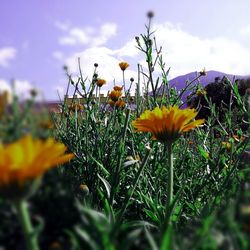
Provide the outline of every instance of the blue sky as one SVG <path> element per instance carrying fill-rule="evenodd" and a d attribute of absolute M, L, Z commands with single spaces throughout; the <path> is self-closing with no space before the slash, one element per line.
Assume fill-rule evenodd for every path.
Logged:
<path fill-rule="evenodd" d="M 131 65 L 126 73 L 126 78 L 136 77 L 136 66 L 138 62 L 143 64 L 141 54 L 135 48 L 134 37 L 145 31 L 144 25 L 147 21 L 146 12 L 151 9 L 156 13 L 153 22 L 158 44 L 163 46 L 164 56 L 167 65 L 171 67 L 170 78 L 193 71 L 199 71 L 204 67 L 208 70 L 216 70 L 228 73 L 245 75 L 250 73 L 249 67 L 250 49 L 250 20 L 249 16 L 250 6 L 250 0 L 212 0 L 208 1 L 188 0 L 169 1 L 137 0 L 118 1 L 50 0 L 1 0 L 0 5 L 0 89 L 8 89 L 10 80 L 15 78 L 17 92 L 25 94 L 34 86 L 42 91 L 47 100 L 58 99 L 57 90 L 62 96 L 66 88 L 67 78 L 62 68 L 66 64 L 73 76 L 77 77 L 77 58 L 81 57 L 82 69 L 85 75 L 91 77 L 94 62 L 99 63 L 98 71 L 101 77 L 106 79 L 108 83 L 103 89 L 104 93 L 113 86 L 114 81 L 119 85 L 123 77 L 117 64 L 124 59 Z"/>

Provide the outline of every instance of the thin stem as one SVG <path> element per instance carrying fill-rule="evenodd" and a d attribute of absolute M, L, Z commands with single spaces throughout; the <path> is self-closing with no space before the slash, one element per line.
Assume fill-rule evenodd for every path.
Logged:
<path fill-rule="evenodd" d="M 123 83 L 125 96 L 126 96 L 126 92 L 125 83 L 125 74 L 124 70 L 122 71 L 123 75 Z"/>
<path fill-rule="evenodd" d="M 140 166 L 139 167 L 138 172 L 137 172 L 134 180 L 132 185 L 131 186 L 131 190 L 129 190 L 125 198 L 125 200 L 119 213 L 115 224 L 113 230 L 114 233 L 118 231 L 116 230 L 119 226 L 121 224 L 122 218 L 125 212 L 131 198 L 138 183 L 139 179 L 146 164 L 150 154 L 151 151 L 152 150 L 147 148 L 147 150 L 144 158 Z M 137 162 L 137 166 L 139 165 Z"/>
<path fill-rule="evenodd" d="M 34 231 L 30 217 L 27 205 L 27 202 L 23 200 L 21 200 L 16 203 L 16 207 L 23 232 L 24 236 L 25 236 L 26 246 L 28 250 L 39 250 L 38 239 L 37 241 L 37 236 Z"/>
<path fill-rule="evenodd" d="M 173 156 L 172 147 L 172 143 L 167 143 L 168 158 L 167 161 L 169 170 L 168 173 L 168 186 L 167 195 L 168 193 L 167 200 L 167 210 L 169 211 L 170 208 L 172 203 L 173 197 Z"/>

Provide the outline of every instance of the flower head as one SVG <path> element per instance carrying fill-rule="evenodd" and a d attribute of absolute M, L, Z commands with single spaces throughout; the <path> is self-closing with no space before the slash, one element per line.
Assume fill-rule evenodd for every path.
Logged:
<path fill-rule="evenodd" d="M 22 187 L 27 181 L 31 181 L 36 179 L 42 176 L 45 172 L 51 168 L 63 163 L 67 162 L 73 158 L 74 154 L 64 154 L 67 149 L 65 145 L 59 142 L 56 142 L 53 138 L 49 138 L 44 141 L 39 139 L 34 139 L 31 135 L 27 135 L 17 141 L 7 145 L 0 144 L 0 191 L 3 187 L 5 188 L 13 185 Z"/>
<path fill-rule="evenodd" d="M 119 87 L 121 86 L 115 86 L 112 88 L 116 91 L 122 91 L 123 87 L 124 86 Z"/>
<path fill-rule="evenodd" d="M 157 107 L 152 111 L 147 110 L 138 118 L 131 123 L 136 129 L 137 132 L 149 132 L 152 134 L 153 138 L 163 143 L 173 142 L 180 137 L 183 132 L 187 132 L 204 123 L 204 119 L 202 119 L 191 121 L 196 117 L 197 113 L 194 109 L 189 109 L 189 108 L 181 110 L 177 106 L 173 106 L 167 107 L 163 106 L 162 108 Z"/>
<path fill-rule="evenodd" d="M 76 103 L 72 104 L 69 108 L 69 110 L 74 112 L 75 111 L 79 111 L 77 112 L 83 111 L 84 107 L 83 105 L 78 103 Z"/>
<path fill-rule="evenodd" d="M 126 103 L 122 100 L 120 99 L 116 101 L 116 102 L 110 99 L 109 101 L 108 99 L 108 104 L 112 107 L 122 108 L 126 106 L 125 105 Z"/>
<path fill-rule="evenodd" d="M 105 83 L 106 85 L 106 80 L 102 79 L 98 79 L 96 83 L 98 87 L 102 87 Z"/>
<path fill-rule="evenodd" d="M 122 71 L 125 71 L 129 66 L 130 65 L 126 62 L 120 62 L 119 65 Z"/>
<path fill-rule="evenodd" d="M 117 90 L 113 90 L 108 94 L 110 95 L 108 95 L 111 100 L 115 102 L 119 100 L 118 99 L 122 96 L 122 92 Z"/>

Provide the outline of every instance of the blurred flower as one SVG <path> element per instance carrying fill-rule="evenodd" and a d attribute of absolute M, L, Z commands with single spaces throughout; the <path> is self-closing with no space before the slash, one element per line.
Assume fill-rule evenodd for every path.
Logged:
<path fill-rule="evenodd" d="M 38 95 L 38 91 L 36 89 L 32 89 L 30 90 L 30 94 L 32 97 L 36 97 Z"/>
<path fill-rule="evenodd" d="M 122 96 L 122 92 L 117 90 L 112 90 L 109 94 L 109 98 L 113 101 L 115 102 L 119 100 L 118 99 Z"/>
<path fill-rule="evenodd" d="M 11 94 L 7 91 L 3 91 L 5 92 L 0 93 L 0 117 L 1 117 L 6 109 L 6 107 L 9 106 L 7 105 L 11 103 L 12 99 Z"/>
<path fill-rule="evenodd" d="M 69 108 L 69 110 L 74 112 L 77 111 L 83 111 L 84 110 L 84 106 L 83 105 L 78 103 L 76 103 L 72 104 Z"/>
<path fill-rule="evenodd" d="M 6 145 L 0 144 L 0 189 L 13 185 L 15 186 L 22 187 L 26 181 L 34 180 L 42 176 L 45 172 L 51 168 L 69 161 L 74 157 L 74 154 L 64 154 L 67 149 L 65 145 L 59 142 L 56 142 L 53 138 L 49 138 L 44 141 L 39 139 L 32 138 L 32 135 L 26 135 L 20 139 L 15 142 Z"/>
<path fill-rule="evenodd" d="M 189 109 L 189 108 L 181 110 L 176 106 L 171 106 L 167 107 L 163 106 L 162 108 L 157 107 L 152 111 L 147 110 L 138 118 L 131 124 L 136 128 L 136 132 L 150 132 L 153 138 L 163 143 L 172 142 L 179 138 L 183 132 L 187 132 L 204 123 L 204 119 L 202 119 L 191 121 L 196 117 L 197 113 L 194 109 Z"/>
<path fill-rule="evenodd" d="M 49 245 L 49 249 L 61 249 L 62 247 L 61 243 L 58 241 L 54 241 Z"/>
<path fill-rule="evenodd" d="M 154 17 L 154 12 L 152 11 L 148 11 L 147 13 L 147 17 L 150 18 L 150 19 Z"/>
<path fill-rule="evenodd" d="M 79 190 L 85 194 L 88 195 L 89 193 L 89 189 L 87 185 L 85 184 L 80 184 L 79 186 Z"/>
<path fill-rule="evenodd" d="M 120 62 L 119 65 L 122 71 L 125 71 L 129 66 L 130 65 L 126 62 Z"/>
<path fill-rule="evenodd" d="M 116 91 L 122 91 L 123 87 L 124 86 L 119 87 L 121 86 L 114 86 L 113 90 L 114 89 Z"/>
<path fill-rule="evenodd" d="M 39 127 L 43 128 L 44 129 L 52 129 L 54 127 L 54 123 L 50 120 L 44 120 L 46 121 L 42 121 L 39 123 Z"/>
<path fill-rule="evenodd" d="M 106 80 L 102 79 L 98 79 L 96 83 L 98 87 L 102 87 L 105 83 L 106 85 Z"/>

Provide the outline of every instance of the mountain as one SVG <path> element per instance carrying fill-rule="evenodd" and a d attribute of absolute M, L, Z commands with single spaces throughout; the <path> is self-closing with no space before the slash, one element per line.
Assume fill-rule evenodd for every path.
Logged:
<path fill-rule="evenodd" d="M 206 76 L 201 76 L 199 79 L 200 82 L 203 87 L 204 87 L 208 84 L 215 81 L 215 78 L 219 77 L 221 79 L 225 76 L 231 81 L 237 80 L 250 78 L 250 75 L 246 76 L 229 74 L 217 71 L 212 70 L 205 73 L 207 73 Z M 192 72 L 187 74 L 179 76 L 170 80 L 169 81 L 169 85 L 172 87 L 176 87 L 177 90 L 183 89 L 186 85 L 187 80 L 188 81 L 191 81 L 196 78 L 199 74 L 199 72 Z M 163 89 L 163 85 L 159 87 L 156 92 L 157 93 L 160 95 Z M 189 94 L 191 92 L 187 91 L 186 92 L 183 97 L 183 100 L 185 100 Z M 198 85 L 198 80 L 197 80 L 193 83 L 197 83 Z"/>

